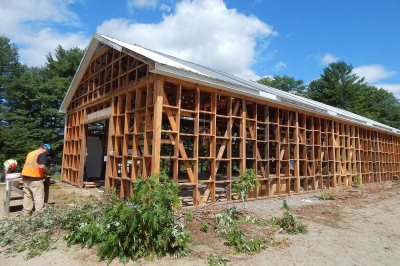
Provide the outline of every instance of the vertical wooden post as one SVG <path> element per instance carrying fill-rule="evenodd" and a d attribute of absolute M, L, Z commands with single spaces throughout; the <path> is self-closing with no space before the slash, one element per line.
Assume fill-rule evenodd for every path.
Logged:
<path fill-rule="evenodd" d="M 77 183 L 79 187 L 83 187 L 84 168 L 86 157 L 87 150 L 86 143 L 86 131 L 85 127 L 86 115 L 86 109 L 84 109 L 80 111 L 79 130 L 79 135 L 78 137 L 80 141 L 80 159 L 78 173 L 78 178 Z"/>
<path fill-rule="evenodd" d="M 64 133 L 63 150 L 62 157 L 61 176 L 61 180 L 64 181 L 68 181 L 66 177 L 65 168 L 68 167 L 66 159 L 67 149 L 66 151 L 67 145 L 67 140 L 69 137 L 69 132 L 67 124 L 68 122 L 68 114 L 66 113 L 64 117 Z"/>
<path fill-rule="evenodd" d="M 114 124 L 113 117 L 115 113 L 115 103 L 113 99 L 111 105 L 112 110 L 110 120 L 109 118 L 109 123 L 107 147 L 107 158 L 106 167 L 105 186 L 106 190 L 110 190 L 112 186 L 111 181 L 112 183 L 112 174 L 113 170 L 112 169 L 113 165 L 111 161 L 112 160 L 111 155 L 113 151 L 112 138 L 113 133 L 114 135 Z"/>
<path fill-rule="evenodd" d="M 160 166 L 161 132 L 162 114 L 163 92 L 163 80 L 157 77 L 154 83 L 154 108 L 153 129 L 153 133 L 152 156 L 152 162 L 151 173 L 156 173 L 160 172 Z"/>
<path fill-rule="evenodd" d="M 241 174 L 243 173 L 246 168 L 246 116 L 247 118 L 246 109 L 246 100 L 242 99 L 241 104 L 242 102 L 242 113 L 238 115 L 242 116 L 241 117 L 240 134 L 242 142 L 241 144 L 240 151 L 240 170 Z"/>
<path fill-rule="evenodd" d="M 298 112 L 296 112 L 295 115 L 295 130 L 294 134 L 295 142 L 295 148 L 294 153 L 295 165 L 294 169 L 295 185 L 294 190 L 297 194 L 300 190 L 300 170 L 299 151 L 299 125 Z"/>

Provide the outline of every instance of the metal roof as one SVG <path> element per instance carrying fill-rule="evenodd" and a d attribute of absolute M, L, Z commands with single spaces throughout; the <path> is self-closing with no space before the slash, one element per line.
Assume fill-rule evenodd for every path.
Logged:
<path fill-rule="evenodd" d="M 251 81 L 246 80 L 230 74 L 178 58 L 159 52 L 144 48 L 140 46 L 120 41 L 104 35 L 95 34 L 92 39 L 87 50 L 73 79 L 60 108 L 60 112 L 66 113 L 68 106 L 93 55 L 100 44 L 108 45 L 119 51 L 122 51 L 140 57 L 152 66 L 150 72 L 167 76 L 173 77 L 192 82 L 242 94 L 265 99 L 269 101 L 276 102 L 282 105 L 300 108 L 319 114 L 333 117 L 345 121 L 363 125 L 368 127 L 386 131 L 396 134 L 400 134 L 400 130 L 353 113 L 296 95 L 286 92 Z"/>

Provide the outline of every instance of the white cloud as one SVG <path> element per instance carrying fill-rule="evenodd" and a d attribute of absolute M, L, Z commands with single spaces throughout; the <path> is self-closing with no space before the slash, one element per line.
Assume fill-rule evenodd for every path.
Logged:
<path fill-rule="evenodd" d="M 127 3 L 128 9 L 141 8 L 156 8 L 158 4 L 158 0 L 127 0 Z"/>
<path fill-rule="evenodd" d="M 174 12 L 163 17 L 161 22 L 153 24 L 144 24 L 132 22 L 126 19 L 119 18 L 105 21 L 97 28 L 97 32 L 108 35 L 129 42 L 138 44 L 148 48 L 163 52 L 188 60 L 202 64 L 250 79 L 259 79 L 258 75 L 252 71 L 251 66 L 255 62 L 257 45 L 263 42 L 265 43 L 267 38 L 277 34 L 270 26 L 256 17 L 242 14 L 233 9 L 228 9 L 222 0 L 195 0 L 189 1 L 185 0 L 176 4 Z"/>
<path fill-rule="evenodd" d="M 361 66 L 355 67 L 353 70 L 354 73 L 360 77 L 365 77 L 365 81 L 368 83 L 375 83 L 387 78 L 392 77 L 395 73 L 394 71 L 390 71 L 385 69 L 383 66 L 379 65 L 363 65 Z"/>
<path fill-rule="evenodd" d="M 396 84 L 382 83 L 378 83 L 373 85 L 379 88 L 382 88 L 388 91 L 393 93 L 397 99 L 400 99 L 400 83 Z"/>
<path fill-rule="evenodd" d="M 338 61 L 339 58 L 336 57 L 330 53 L 325 53 L 321 58 L 321 63 L 325 65 L 327 65 L 335 62 Z"/>
<path fill-rule="evenodd" d="M 163 4 L 160 5 L 159 9 L 162 11 L 166 12 L 170 12 L 172 9 L 172 7 L 168 5 L 163 3 Z"/>
<path fill-rule="evenodd" d="M 288 65 L 286 65 L 288 64 L 282 61 L 281 61 L 277 63 L 276 63 L 274 67 L 274 71 L 277 72 L 282 71 L 280 70 L 286 69 Z"/>
<path fill-rule="evenodd" d="M 88 40 L 84 33 L 80 32 L 74 33 L 62 33 L 52 29 L 51 24 L 74 25 L 79 25 L 79 17 L 69 9 L 69 5 L 77 0 L 70 0 L 66 1 L 58 0 L 14 1 L 16 0 L 2 0 L 0 7 L 0 33 L 6 36 L 21 47 L 20 52 L 21 61 L 30 66 L 35 66 L 42 65 L 46 60 L 45 55 L 54 50 L 59 43 L 65 48 L 69 48 L 77 46 L 83 48 L 87 44 Z"/>

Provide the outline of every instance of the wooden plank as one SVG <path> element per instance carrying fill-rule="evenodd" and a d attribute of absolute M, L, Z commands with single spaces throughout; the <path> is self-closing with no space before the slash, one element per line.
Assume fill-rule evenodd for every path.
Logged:
<path fill-rule="evenodd" d="M 161 127 L 162 115 L 163 93 L 163 84 L 164 84 L 163 80 L 158 78 L 154 84 L 154 112 L 153 127 L 152 160 L 152 168 L 151 173 L 160 173 L 160 168 L 161 136 Z"/>
<path fill-rule="evenodd" d="M 296 111 L 295 116 L 295 127 L 294 138 L 296 142 L 295 145 L 294 156 L 295 164 L 294 169 L 295 185 L 294 190 L 297 194 L 300 190 L 300 173 L 299 175 L 300 170 L 299 151 L 299 122 L 298 115 L 299 115 Z"/>

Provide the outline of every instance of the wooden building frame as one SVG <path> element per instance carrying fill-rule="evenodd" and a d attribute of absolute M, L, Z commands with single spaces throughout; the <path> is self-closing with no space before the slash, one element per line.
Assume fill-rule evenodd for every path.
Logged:
<path fill-rule="evenodd" d="M 264 97 L 254 96 L 248 86 L 242 86 L 249 91 L 231 90 L 227 80 L 215 79 L 215 83 L 200 81 L 193 71 L 179 74 L 186 65 L 173 66 L 174 71 L 165 71 L 170 59 L 181 64 L 185 61 L 118 41 L 102 35 L 95 35 L 82 62 L 60 109 L 66 113 L 66 120 L 62 172 L 63 181 L 82 187 L 86 152 L 86 126 L 88 122 L 103 118 L 108 120 L 108 142 L 105 187 L 113 189 L 123 198 L 132 194 L 132 185 L 138 177 L 164 171 L 181 187 L 180 195 L 185 205 L 197 205 L 220 201 L 229 201 L 235 197 L 231 191 L 231 183 L 247 168 L 256 169 L 259 186 L 251 191 L 250 198 L 270 197 L 340 187 L 350 187 L 357 177 L 364 183 L 390 181 L 400 174 L 400 131 L 356 115 L 334 108 L 321 112 L 321 104 L 314 109 L 304 107 L 304 102 L 311 101 L 300 97 L 299 105 L 275 100 L 283 93 L 270 88 L 267 92 L 260 92 Z M 157 61 L 158 56 L 167 61 Z"/>

